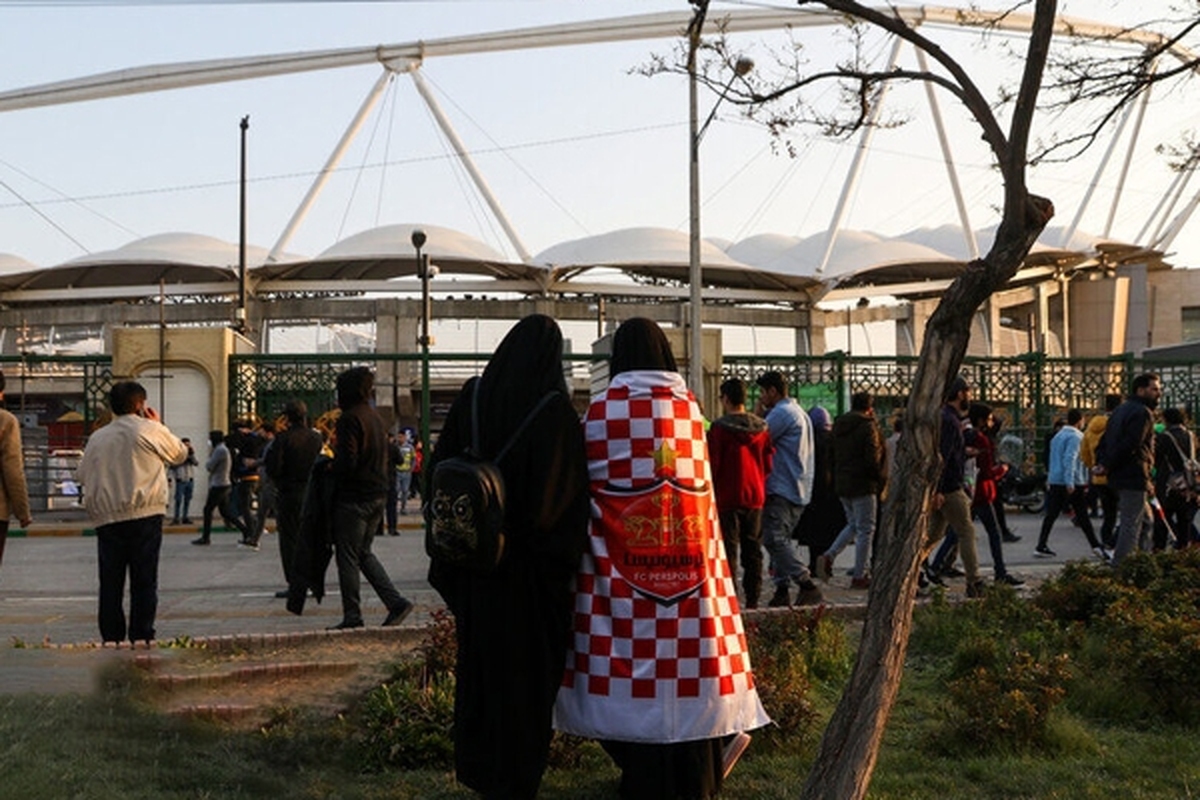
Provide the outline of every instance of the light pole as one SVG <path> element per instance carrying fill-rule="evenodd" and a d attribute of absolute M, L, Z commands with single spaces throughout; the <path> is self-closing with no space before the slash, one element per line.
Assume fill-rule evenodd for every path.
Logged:
<path fill-rule="evenodd" d="M 689 31 L 690 41 L 687 66 L 689 82 L 689 280 L 690 285 L 689 348 L 689 384 L 698 398 L 704 398 L 704 377 L 702 355 L 702 302 L 702 274 L 700 260 L 701 235 L 700 215 L 699 145 L 704 134 L 736 78 L 743 77 L 753 69 L 753 60 L 743 57 L 736 61 L 732 75 L 722 90 L 703 125 L 698 127 L 698 85 L 696 71 L 696 58 L 703 22 L 704 10 L 698 10 Z"/>
<path fill-rule="evenodd" d="M 239 290 L 235 324 L 236 330 L 244 335 L 248 332 L 247 299 L 246 229 L 246 166 L 247 134 L 249 126 L 249 114 L 240 120 L 240 169 L 239 192 Z"/>
<path fill-rule="evenodd" d="M 411 241 L 416 252 L 416 268 L 421 281 L 422 295 L 421 318 L 421 331 L 418 341 L 421 348 L 422 385 L 421 398 L 421 418 L 420 423 L 422 448 L 429 448 L 430 424 L 430 376 L 429 353 L 431 342 L 429 330 L 431 314 L 430 284 L 431 270 L 428 260 L 428 255 L 422 253 L 422 248 L 426 242 L 427 238 L 423 230 L 416 229 L 411 232 Z M 427 451 L 426 456 L 432 451 Z"/>

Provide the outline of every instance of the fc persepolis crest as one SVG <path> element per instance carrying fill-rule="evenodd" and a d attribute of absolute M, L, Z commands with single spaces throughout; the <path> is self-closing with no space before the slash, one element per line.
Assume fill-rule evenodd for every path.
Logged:
<path fill-rule="evenodd" d="M 602 529 L 613 566 L 636 590 L 663 604 L 672 604 L 698 589 L 706 577 L 705 561 L 709 548 L 711 495 L 707 489 L 691 490 L 665 480 L 649 487 L 627 491 L 605 488 L 597 491 L 595 497 L 602 515 Z"/>

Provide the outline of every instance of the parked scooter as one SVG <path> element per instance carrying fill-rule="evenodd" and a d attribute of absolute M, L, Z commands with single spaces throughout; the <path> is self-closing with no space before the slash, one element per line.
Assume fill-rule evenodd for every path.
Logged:
<path fill-rule="evenodd" d="M 1011 467 L 997 484 L 998 495 L 1007 506 L 1017 507 L 1029 513 L 1037 514 L 1043 511 L 1046 498 L 1046 474 L 1041 472 L 1022 474 L 1015 468 Z"/>

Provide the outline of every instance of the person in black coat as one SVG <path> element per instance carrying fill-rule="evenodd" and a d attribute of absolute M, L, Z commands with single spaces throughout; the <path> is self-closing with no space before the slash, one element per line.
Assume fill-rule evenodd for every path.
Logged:
<path fill-rule="evenodd" d="M 1135 377 L 1131 396 L 1113 412 L 1097 447 L 1095 474 L 1107 475 L 1108 485 L 1117 492 L 1119 521 L 1117 543 L 1113 556 L 1114 565 L 1136 549 L 1147 549 L 1153 517 L 1146 497 L 1153 491 L 1151 473 L 1154 462 L 1154 412 L 1162 393 L 1161 379 L 1157 374 L 1147 373 Z"/>
<path fill-rule="evenodd" d="M 480 450 L 485 457 L 494 458 L 547 393 L 554 397 L 515 441 L 499 465 L 505 481 L 505 547 L 498 566 L 488 573 L 433 558 L 428 577 L 456 619 L 457 650 L 454 738 L 457 780 L 486 797 L 535 798 L 546 764 L 551 737 L 551 714 L 563 673 L 571 629 L 574 597 L 570 587 L 585 546 L 590 509 L 582 423 L 570 400 L 562 369 L 563 339 L 558 325 L 548 316 L 532 315 L 521 320 L 503 339 L 480 378 L 469 380 L 451 408 L 425 474 L 432 475 L 439 462 L 462 453 L 472 442 L 472 396 L 478 391 Z"/>
<path fill-rule="evenodd" d="M 829 413 L 822 407 L 816 406 L 808 412 L 813 423 L 814 439 L 814 479 L 812 496 L 793 532 L 793 538 L 801 545 L 808 547 L 810 573 L 818 575 L 818 559 L 832 544 L 847 522 L 844 509 L 835 490 L 833 423 Z"/>
<path fill-rule="evenodd" d="M 298 577 L 293 570 L 300 533 L 301 512 L 310 473 L 323 445 L 322 436 L 308 425 L 306 404 L 302 400 L 293 399 L 287 403 L 284 410 L 287 426 L 285 430 L 278 432 L 265 457 L 266 474 L 277 492 L 277 529 L 281 559 L 286 583 L 289 587 L 296 583 Z M 287 590 L 276 593 L 276 597 L 287 597 Z"/>

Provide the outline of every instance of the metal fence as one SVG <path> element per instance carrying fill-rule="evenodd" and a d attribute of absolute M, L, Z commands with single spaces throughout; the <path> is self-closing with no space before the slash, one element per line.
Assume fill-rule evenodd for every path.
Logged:
<path fill-rule="evenodd" d="M 992 406 L 1005 431 L 1021 438 L 1027 467 L 1042 466 L 1044 443 L 1056 420 L 1073 407 L 1090 414 L 1103 411 L 1106 394 L 1126 395 L 1134 377 L 1146 371 L 1160 374 L 1165 391 L 1160 406 L 1182 408 L 1194 422 L 1200 410 L 1200 364 L 1158 361 L 1125 355 L 1108 358 L 1075 359 L 1046 357 L 1037 352 L 1013 358 L 966 358 L 960 372 L 972 387 L 972 398 Z M 918 357 L 851 357 L 834 353 L 816 357 L 749 357 L 727 356 L 722 368 L 722 378 L 737 377 L 747 381 L 752 398 L 758 394 L 753 380 L 768 369 L 782 372 L 789 384 L 791 393 L 806 409 L 819 404 L 835 415 L 845 412 L 852 393 L 867 391 L 875 396 L 876 415 L 889 433 L 893 413 L 903 408 L 912 390 Z"/>
<path fill-rule="evenodd" d="M 1021 438 L 1029 467 L 1040 461 L 1044 441 L 1056 418 L 1072 407 L 1092 413 L 1102 410 L 1106 393 L 1126 394 L 1135 374 L 1158 372 L 1165 388 L 1161 405 L 1183 408 L 1193 420 L 1200 414 L 1200 363 L 1141 359 L 1129 355 L 1094 359 L 1049 358 L 1033 352 L 1013 359 L 967 358 L 961 370 L 973 388 L 973 397 L 994 407 L 1007 432 Z M 76 507 L 72 477 L 82 439 L 105 407 L 113 380 L 111 356 L 0 356 L 6 384 L 7 407 L 21 418 L 31 499 L 36 510 Z M 413 400 L 421 391 L 419 354 L 352 354 L 238 355 L 229 357 L 229 419 L 276 417 L 290 397 L 305 399 L 314 417 L 336 406 L 335 381 L 339 371 L 362 364 L 376 370 L 380 404 L 416 415 Z M 754 381 L 764 371 L 777 370 L 785 376 L 791 392 L 806 409 L 819 404 L 835 415 L 847 410 L 851 393 L 872 392 L 881 424 L 890 429 L 892 414 L 907 403 L 918 361 L 917 357 L 854 357 L 833 353 L 821 356 L 726 356 L 720 370 L 720 380 L 738 376 L 748 383 L 752 403 L 758 394 Z M 490 353 L 438 354 L 431 356 L 431 417 L 435 431 L 464 382 L 483 371 Z M 571 355 L 564 359 L 563 370 L 580 408 L 606 381 L 607 365 L 605 356 Z M 67 435 L 56 424 L 53 408 L 71 408 L 81 418 Z M 713 417 L 719 408 L 705 409 Z"/>
<path fill-rule="evenodd" d="M 74 474 L 87 431 L 91 430 L 97 416 L 106 406 L 108 393 L 113 383 L 111 356 L 65 356 L 25 354 L 0 357 L 0 365 L 5 377 L 6 408 L 18 417 L 22 428 L 22 447 L 30 502 L 34 511 L 79 509 L 79 497 Z"/>

